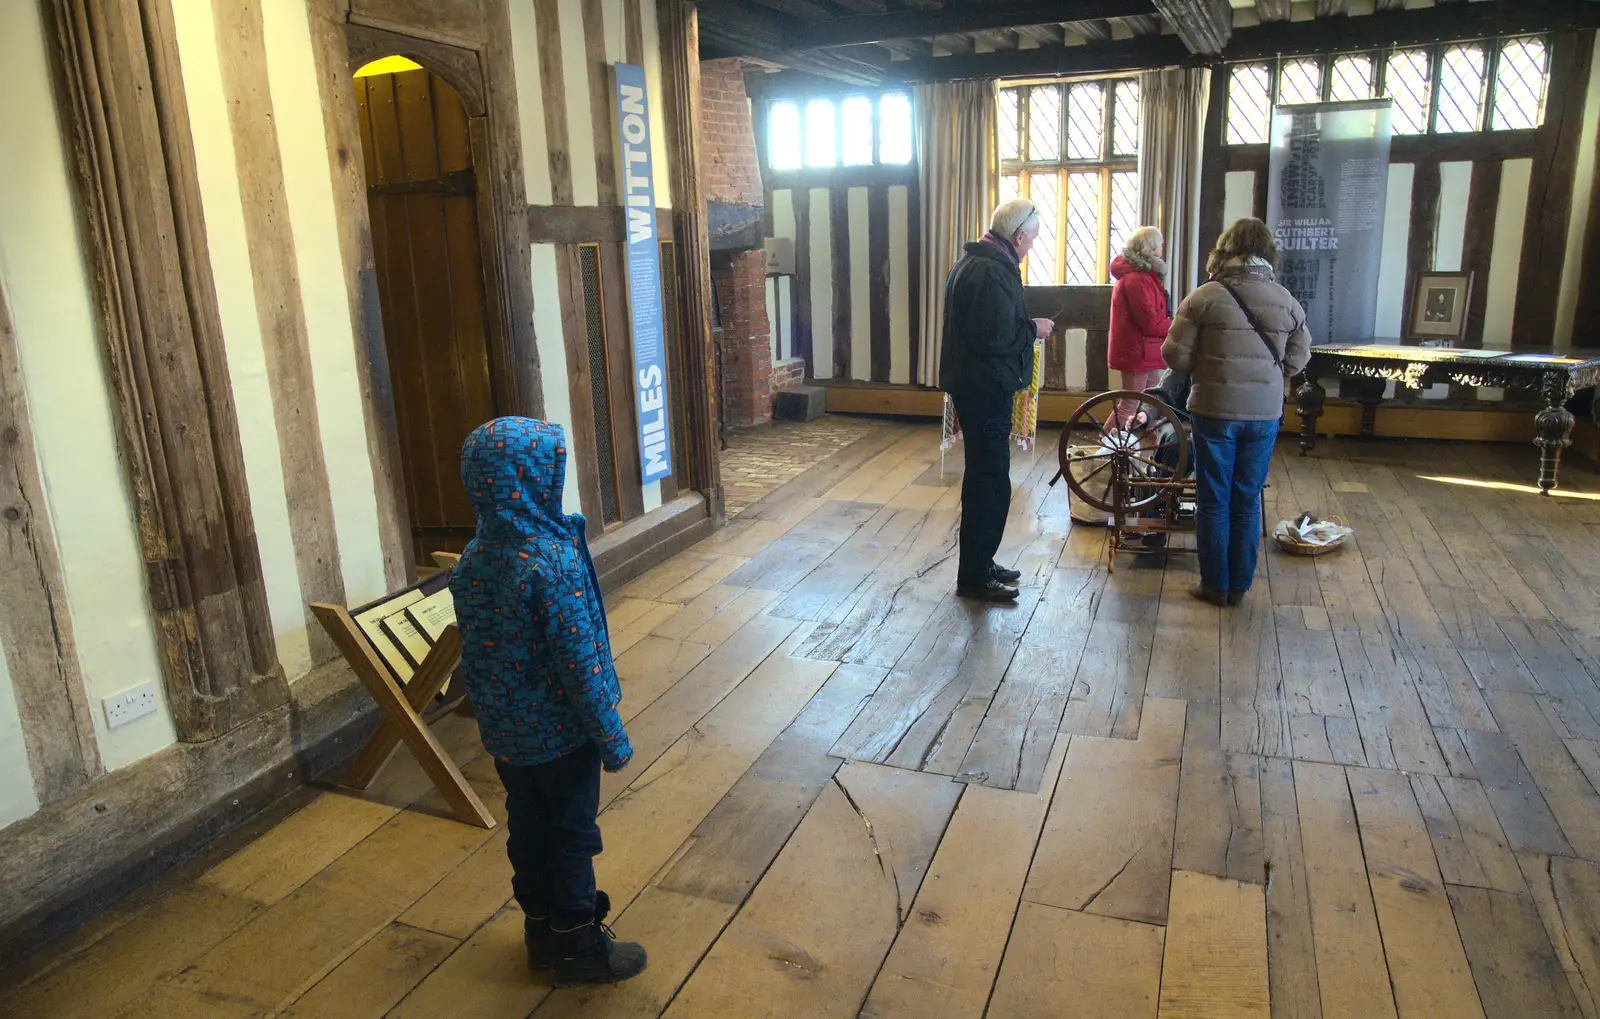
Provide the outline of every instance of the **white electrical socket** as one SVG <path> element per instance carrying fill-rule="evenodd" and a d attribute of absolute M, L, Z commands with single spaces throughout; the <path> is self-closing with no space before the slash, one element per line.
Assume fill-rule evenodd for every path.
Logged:
<path fill-rule="evenodd" d="M 159 704 L 157 687 L 153 679 L 103 699 L 103 706 L 108 728 L 115 729 L 136 719 L 157 711 Z"/>

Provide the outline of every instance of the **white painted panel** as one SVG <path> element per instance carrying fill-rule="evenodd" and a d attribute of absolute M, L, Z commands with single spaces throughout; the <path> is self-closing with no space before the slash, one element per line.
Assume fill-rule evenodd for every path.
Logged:
<path fill-rule="evenodd" d="M 131 505 L 118 457 L 109 386 L 103 367 L 94 300 L 78 229 L 78 207 L 57 118 L 39 4 L 0 4 L 0 91 L 8 107 L 0 119 L 0 278 L 10 307 L 47 504 L 34 510 L 48 513 L 58 548 L 79 657 L 92 707 L 109 694 L 162 676 Z M 170 711 L 163 709 L 114 731 L 105 730 L 103 712 L 92 711 L 103 763 L 114 770 L 174 742 Z"/>
<path fill-rule="evenodd" d="M 785 360 L 796 358 L 794 326 L 793 293 L 794 276 L 786 275 L 778 278 L 778 314 L 782 324 L 781 357 Z"/>
<path fill-rule="evenodd" d="M 1585 241 L 1597 215 L 1594 190 L 1597 138 L 1600 134 L 1600 34 L 1597 33 L 1578 145 L 1578 158 L 1572 198 L 1563 273 L 1558 300 L 1554 344 L 1557 349 L 1569 349 L 1572 345 Z"/>
<path fill-rule="evenodd" d="M 1523 237 L 1530 183 L 1532 159 L 1516 159 L 1503 162 L 1498 205 L 1496 212 L 1491 253 L 1483 341 L 1485 345 L 1507 344 L 1511 341 Z"/>
<path fill-rule="evenodd" d="M 627 61 L 626 38 L 626 23 L 625 0 L 602 0 L 602 20 L 605 39 L 606 61 L 610 64 Z"/>
<path fill-rule="evenodd" d="M 769 352 L 770 362 L 774 364 L 780 359 L 779 351 L 781 323 L 777 316 L 778 308 L 778 299 L 779 277 L 767 276 L 764 282 L 764 300 L 769 330 Z"/>
<path fill-rule="evenodd" d="M 267 65 L 307 331 L 314 392 L 346 597 L 350 604 L 359 604 L 384 595 L 387 585 L 371 451 L 377 437 L 368 435 L 350 300 L 339 240 L 326 137 L 306 5 L 302 0 L 265 0 L 262 7 Z"/>
<path fill-rule="evenodd" d="M 1439 212 L 1435 243 L 1434 271 L 1455 272 L 1462 268 L 1472 167 L 1471 162 L 1446 162 L 1439 165 L 1440 183 Z"/>
<path fill-rule="evenodd" d="M 912 345 L 910 288 L 911 274 L 909 259 L 909 199 L 907 186 L 889 187 L 888 200 L 890 335 L 890 382 L 897 384 L 911 383 L 910 366 Z"/>
<path fill-rule="evenodd" d="M 812 372 L 816 379 L 831 379 L 833 375 L 833 300 L 832 279 L 830 193 L 828 188 L 814 188 L 809 191 L 809 278 L 811 296 Z"/>
<path fill-rule="evenodd" d="M 1449 394 L 1449 386 L 1446 384 L 1434 384 L 1423 388 L 1417 393 L 1421 400 L 1439 400 L 1447 398 Z"/>
<path fill-rule="evenodd" d="M 642 492 L 643 512 L 648 513 L 660 508 L 663 503 L 661 488 L 661 480 L 642 485 Z"/>
<path fill-rule="evenodd" d="M 197 4 L 175 11 L 183 64 L 208 243 L 252 509 L 269 609 L 281 664 L 290 678 L 304 675 L 312 665 L 281 454 L 261 332 L 233 144 L 214 39 L 210 5 Z"/>
<path fill-rule="evenodd" d="M 27 754 L 19 712 L 16 707 L 14 690 L 9 673 L 4 648 L 0 646 L 0 828 L 33 814 L 39 807 Z"/>
<path fill-rule="evenodd" d="M 550 205 L 553 198 L 548 156 L 548 140 L 545 123 L 543 90 L 539 57 L 535 4 L 531 2 L 515 2 L 508 5 L 513 54 L 513 66 L 517 88 L 519 123 L 523 153 L 524 172 L 527 200 L 530 205 Z"/>
<path fill-rule="evenodd" d="M 1500 402 L 1504 400 L 1506 391 L 1502 388 L 1494 387 L 1478 387 L 1473 390 L 1478 400 L 1489 402 Z"/>
<path fill-rule="evenodd" d="M 565 101 L 568 117 L 568 152 L 573 183 L 574 205 L 591 206 L 598 204 L 598 186 L 596 170 L 595 121 L 603 116 L 609 124 L 609 111 L 594 111 L 591 104 L 586 36 L 584 29 L 581 0 L 558 0 L 559 35 L 561 43 Z"/>
<path fill-rule="evenodd" d="M 1224 183 L 1224 205 L 1222 222 L 1224 229 L 1238 219 L 1253 216 L 1254 191 L 1256 172 L 1250 170 L 1226 172 Z"/>
<path fill-rule="evenodd" d="M 793 242 L 797 233 L 794 206 L 794 192 L 789 189 L 777 189 L 772 192 L 771 202 L 772 208 L 773 238 L 784 239 Z"/>
<path fill-rule="evenodd" d="M 1403 312 L 1405 292 L 1408 285 L 1407 265 L 1410 216 L 1415 173 L 1415 163 L 1390 163 L 1388 170 L 1387 193 L 1381 244 L 1376 311 L 1374 326 L 1376 337 L 1396 338 L 1403 335 Z"/>
<path fill-rule="evenodd" d="M 850 188 L 847 194 L 849 241 L 849 267 L 851 283 L 851 375 L 854 380 L 871 381 L 871 307 L 870 218 L 868 189 L 864 187 Z"/>
<path fill-rule="evenodd" d="M 1087 390 L 1087 331 L 1083 329 L 1070 328 L 1063 331 L 1063 337 L 1065 356 L 1065 389 L 1073 391 Z"/>
<path fill-rule="evenodd" d="M 533 317 L 536 345 L 540 360 L 546 420 L 562 425 L 566 432 L 568 449 L 562 505 L 564 513 L 578 512 L 581 507 L 576 465 L 580 457 L 593 455 L 592 451 L 577 449 L 573 424 L 568 365 L 561 316 L 556 250 L 554 244 L 533 244 L 531 250 L 534 307 Z"/>
<path fill-rule="evenodd" d="M 644 62 L 650 99 L 652 144 L 656 202 L 659 208 L 670 208 L 672 204 L 671 184 L 666 139 L 666 98 L 662 83 L 660 41 L 655 0 L 640 0 Z"/>

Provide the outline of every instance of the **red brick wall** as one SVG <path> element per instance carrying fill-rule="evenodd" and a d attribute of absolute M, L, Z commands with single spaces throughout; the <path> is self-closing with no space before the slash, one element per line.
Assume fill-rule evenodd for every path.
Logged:
<path fill-rule="evenodd" d="M 707 201 L 760 206 L 765 203 L 752 125 L 750 105 L 742 76 L 743 66 L 737 59 L 721 59 L 701 62 L 702 140 L 704 162 L 702 184 Z"/>
<path fill-rule="evenodd" d="M 728 255 L 728 268 L 712 268 L 723 331 L 724 412 L 728 425 L 740 426 L 764 423 L 771 418 L 772 371 L 770 336 L 765 304 L 765 257 L 762 251 L 744 251 Z"/>
<path fill-rule="evenodd" d="M 805 379 L 805 361 L 800 358 L 790 358 L 773 366 L 771 384 L 771 390 L 775 393 L 780 390 L 803 383 Z"/>

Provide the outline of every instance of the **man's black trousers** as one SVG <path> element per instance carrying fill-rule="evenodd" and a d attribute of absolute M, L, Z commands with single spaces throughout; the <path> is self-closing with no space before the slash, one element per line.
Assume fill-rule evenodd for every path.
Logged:
<path fill-rule="evenodd" d="M 555 916 L 576 923 L 587 923 L 594 915 L 596 887 L 593 860 L 603 846 L 597 820 L 602 764 L 598 747 L 587 741 L 574 752 L 540 765 L 516 766 L 497 761 L 496 767 L 507 793 L 508 832 L 507 853 L 513 869 L 513 892 L 527 917 Z"/>
<path fill-rule="evenodd" d="M 1010 435 L 1014 395 L 1006 393 L 951 393 L 963 435 L 965 466 L 962 488 L 962 512 L 960 524 L 960 558 L 957 585 L 977 587 L 986 583 L 1002 538 L 1011 498 L 1010 465 Z"/>

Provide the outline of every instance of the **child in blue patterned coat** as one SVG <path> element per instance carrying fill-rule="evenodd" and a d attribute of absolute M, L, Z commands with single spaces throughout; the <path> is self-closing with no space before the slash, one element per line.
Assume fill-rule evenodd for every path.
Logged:
<path fill-rule="evenodd" d="M 462 481 L 478 513 L 476 536 L 462 556 L 450 582 L 462 638 L 461 672 L 476 711 L 482 738 L 507 791 L 508 846 L 515 895 L 525 914 L 525 936 L 531 968 L 554 968 L 557 986 L 628 979 L 645 969 L 646 955 L 640 945 L 615 942 L 604 922 L 610 900 L 596 889 L 593 859 L 603 848 L 597 821 L 601 769 L 614 772 L 626 766 L 633 754 L 617 708 L 622 696 L 611 653 L 603 601 L 586 541 L 584 517 L 561 512 L 567 449 L 560 425 L 524 418 L 500 418 L 478 427 L 462 448 Z"/>

